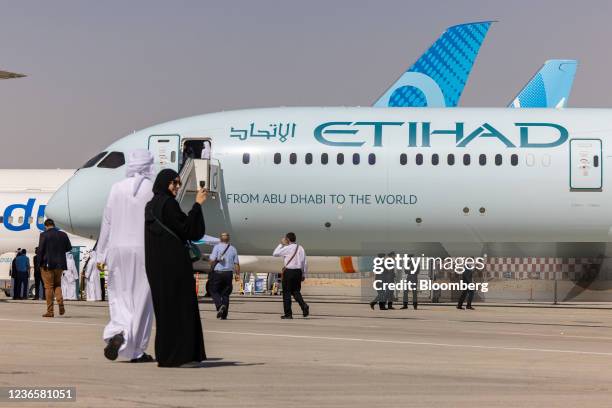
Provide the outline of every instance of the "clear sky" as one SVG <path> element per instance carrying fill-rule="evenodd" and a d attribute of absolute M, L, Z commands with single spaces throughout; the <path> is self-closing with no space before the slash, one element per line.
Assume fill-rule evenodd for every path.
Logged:
<path fill-rule="evenodd" d="M 520 0 L 335 1 L 329 0 L 172 1 L 0 0 L 0 69 L 26 73 L 28 78 L 0 81 L 0 136 L 3 142 L 0 151 L 0 168 L 75 168 L 116 139 L 138 129 L 164 121 L 201 113 L 249 107 L 369 105 L 428 47 L 447 26 L 471 21 L 499 20 L 489 32 L 461 100 L 461 106 L 505 106 L 546 59 L 554 58 L 576 58 L 580 63 L 569 107 L 612 107 L 612 46 L 612 1 Z"/>

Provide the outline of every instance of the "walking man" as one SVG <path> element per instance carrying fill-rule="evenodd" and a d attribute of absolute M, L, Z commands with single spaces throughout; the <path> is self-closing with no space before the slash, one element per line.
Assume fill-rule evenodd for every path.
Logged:
<path fill-rule="evenodd" d="M 389 291 L 383 287 L 383 283 L 389 283 L 389 269 L 385 267 L 384 268 L 383 272 L 379 274 L 374 274 L 375 281 L 379 281 L 376 297 L 369 303 L 372 310 L 374 310 L 377 302 L 380 310 L 387 310 L 387 300 L 392 307 L 392 298 L 388 300 Z M 380 253 L 376 256 L 379 258 L 384 258 L 386 257 L 384 253 Z"/>
<path fill-rule="evenodd" d="M 463 309 L 463 304 L 467 296 L 467 310 L 474 310 L 471 304 L 474 297 L 474 290 L 466 289 L 461 293 L 458 303 L 457 309 Z M 472 283 L 473 269 L 467 269 L 462 273 L 461 281 L 467 284 Z"/>
<path fill-rule="evenodd" d="M 413 299 L 412 300 L 413 309 L 417 310 L 418 306 L 418 298 L 417 294 L 418 278 L 418 274 L 420 271 L 420 264 L 416 269 L 412 263 L 409 263 L 410 266 L 404 270 L 405 276 L 405 284 L 412 283 L 412 291 L 411 289 Z M 408 286 L 403 291 L 403 304 L 401 309 L 408 309 L 409 293 Z M 414 254 L 410 254 L 408 258 L 413 258 Z"/>
<path fill-rule="evenodd" d="M 236 248 L 230 244 L 230 234 L 226 232 L 221 234 L 221 242 L 215 245 L 210 256 L 211 266 L 211 272 L 209 276 L 211 280 L 210 287 L 210 292 L 216 307 L 218 319 L 226 320 L 228 315 L 229 307 L 229 298 L 233 288 L 232 281 L 235 272 L 236 280 L 238 280 L 240 271 L 239 259 Z"/>
<path fill-rule="evenodd" d="M 15 284 L 14 295 L 13 299 L 28 299 L 28 290 L 29 274 L 30 266 L 29 259 L 26 255 L 26 250 L 22 249 L 18 254 L 14 262 L 16 271 Z"/>
<path fill-rule="evenodd" d="M 293 232 L 289 232 L 281 239 L 280 243 L 273 252 L 273 256 L 278 257 L 283 257 L 284 261 L 284 266 L 281 273 L 281 279 L 283 294 L 283 299 L 284 313 L 280 319 L 292 319 L 291 298 L 293 296 L 300 306 L 304 317 L 309 316 L 309 307 L 303 299 L 301 292 L 301 282 L 305 280 L 307 273 L 307 264 L 306 255 L 303 247 L 296 243 L 296 236 Z"/>
<path fill-rule="evenodd" d="M 121 356 L 134 363 L 154 362 L 154 358 L 146 353 L 151 332 L 154 313 L 149 283 L 146 275 L 144 242 L 145 232 L 145 206 L 152 197 L 152 183 L 154 160 L 153 156 L 148 150 L 140 149 L 129 152 L 126 167 L 126 178 L 114 184 L 111 189 L 104 211 L 96 252 L 97 261 L 108 266 L 108 295 L 110 320 L 103 331 L 103 339 L 106 343 L 104 354 L 107 359 L 114 360 Z M 101 296 L 104 300 L 104 288 Z"/>
<path fill-rule="evenodd" d="M 38 247 L 40 260 L 41 273 L 45 288 L 45 294 L 47 306 L 47 311 L 42 317 L 54 317 L 54 295 L 58 302 L 60 315 L 64 314 L 65 310 L 61 287 L 61 280 L 63 271 L 67 269 L 66 254 L 73 248 L 66 233 L 56 228 L 53 219 L 47 219 L 44 224 L 46 230 L 40 234 L 39 243 Z"/>
<path fill-rule="evenodd" d="M 42 285 L 42 278 L 40 266 L 40 258 L 38 254 L 38 246 L 35 249 L 35 254 L 33 258 L 34 276 L 35 287 L 34 298 L 36 300 L 45 298 L 44 293 L 44 286 L 42 291 L 40 290 Z"/>

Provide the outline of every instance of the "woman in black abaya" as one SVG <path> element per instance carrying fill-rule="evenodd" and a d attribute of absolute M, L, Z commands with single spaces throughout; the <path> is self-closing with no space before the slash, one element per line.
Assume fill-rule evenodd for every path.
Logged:
<path fill-rule="evenodd" d="M 200 362 L 206 359 L 201 322 L 195 288 L 194 270 L 185 245 L 186 240 L 198 240 L 205 234 L 205 225 L 201 205 L 207 199 L 207 192 L 203 190 L 198 191 L 194 205 L 188 214 L 184 214 L 175 198 L 181 184 L 179 174 L 169 169 L 164 169 L 158 174 L 153 187 L 154 196 L 145 208 L 145 241 L 146 271 L 151 290 L 156 322 L 155 354 L 159 367 L 198 366 Z M 173 232 L 168 232 L 164 226 Z"/>

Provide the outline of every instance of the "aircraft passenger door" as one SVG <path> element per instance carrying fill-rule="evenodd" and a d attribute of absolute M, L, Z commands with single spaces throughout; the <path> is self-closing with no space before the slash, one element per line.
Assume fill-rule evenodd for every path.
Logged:
<path fill-rule="evenodd" d="M 169 168 L 178 172 L 179 168 L 179 155 L 180 135 L 151 135 L 149 138 L 148 150 L 154 155 L 154 161 L 158 171 Z"/>
<path fill-rule="evenodd" d="M 600 139 L 570 139 L 570 190 L 601 190 L 602 186 L 602 143 Z"/>

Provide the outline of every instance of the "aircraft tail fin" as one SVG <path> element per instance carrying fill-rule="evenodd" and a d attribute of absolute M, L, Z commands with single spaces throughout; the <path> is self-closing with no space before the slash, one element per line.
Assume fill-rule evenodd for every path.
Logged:
<path fill-rule="evenodd" d="M 557 59 L 546 61 L 544 64 L 513 100 L 508 107 L 517 108 L 562 108 L 566 106 L 572 87 L 578 63 L 576 60 L 561 60 Z"/>
<path fill-rule="evenodd" d="M 459 100 L 481 46 L 493 21 L 486 21 L 463 24 L 449 27 L 411 67 L 372 105 L 376 107 L 452 107 L 457 106 Z"/>

